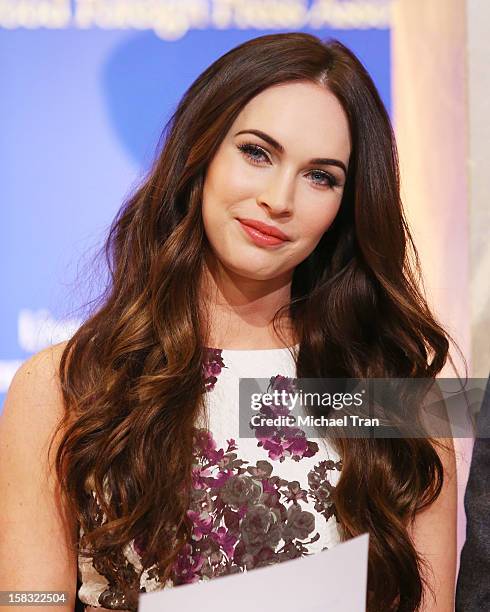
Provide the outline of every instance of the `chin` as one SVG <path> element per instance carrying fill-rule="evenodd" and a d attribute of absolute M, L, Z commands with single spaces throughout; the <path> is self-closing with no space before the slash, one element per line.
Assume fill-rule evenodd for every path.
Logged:
<path fill-rule="evenodd" d="M 228 267 L 233 273 L 242 277 L 250 280 L 261 281 L 265 281 L 274 279 L 279 274 L 270 271 L 262 270 L 258 267 L 249 266 L 245 267 L 239 265 L 237 266 L 230 266 Z"/>

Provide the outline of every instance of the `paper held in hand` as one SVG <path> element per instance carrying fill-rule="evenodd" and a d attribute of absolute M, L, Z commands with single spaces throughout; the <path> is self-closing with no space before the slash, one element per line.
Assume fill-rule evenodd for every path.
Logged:
<path fill-rule="evenodd" d="M 244 572 L 139 595 L 139 612 L 167 612 L 171 610 L 182 612 L 230 612 L 249 612 L 253 610 L 280 610 L 284 612 L 328 612 L 365 612 L 366 602 L 368 552 L 368 534 L 364 534 L 327 550 L 304 557 Z"/>

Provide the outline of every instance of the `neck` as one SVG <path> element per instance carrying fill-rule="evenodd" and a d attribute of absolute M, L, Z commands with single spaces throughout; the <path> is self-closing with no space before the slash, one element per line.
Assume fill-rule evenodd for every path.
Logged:
<path fill-rule="evenodd" d="M 278 348 L 295 344 L 296 339 L 287 308 L 281 317 L 275 321 L 281 336 L 276 333 L 272 325 L 272 320 L 278 309 L 289 303 L 291 288 L 292 272 L 273 279 L 253 279 L 242 276 L 220 265 L 218 261 L 208 253 L 205 259 L 201 288 L 208 326 L 206 346 L 236 348 Z"/>

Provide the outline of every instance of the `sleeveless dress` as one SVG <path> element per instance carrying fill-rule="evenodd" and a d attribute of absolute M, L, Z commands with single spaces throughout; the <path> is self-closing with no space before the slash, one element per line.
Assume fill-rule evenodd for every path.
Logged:
<path fill-rule="evenodd" d="M 260 429 L 246 438 L 239 438 L 238 397 L 240 377 L 270 379 L 271 388 L 283 388 L 296 374 L 294 359 L 287 348 L 241 350 L 206 348 L 205 369 L 206 390 L 205 403 L 209 427 L 202 427 L 206 421 L 196 423 L 192 502 L 187 514 L 193 523 L 192 539 L 181 552 L 174 565 L 173 579 L 164 584 L 158 581 L 150 567 L 142 571 L 139 543 L 133 540 L 124 550 L 127 575 L 137 576 L 136 588 L 148 592 L 244 571 L 321 551 L 340 543 L 341 536 L 331 495 L 340 475 L 341 459 L 328 441 L 320 438 L 308 439 L 300 429 L 293 438 L 279 428 Z M 95 569 L 91 558 L 78 556 L 79 600 L 96 609 L 126 609 L 124 594 Z"/>

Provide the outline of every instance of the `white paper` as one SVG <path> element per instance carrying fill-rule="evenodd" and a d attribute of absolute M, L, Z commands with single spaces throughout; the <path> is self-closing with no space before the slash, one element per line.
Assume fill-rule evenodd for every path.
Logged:
<path fill-rule="evenodd" d="M 279 610 L 283 612 L 365 612 L 366 602 L 368 552 L 368 534 L 364 534 L 325 551 L 236 574 L 229 575 L 140 595 L 138 612 L 250 612 L 254 610 Z"/>

